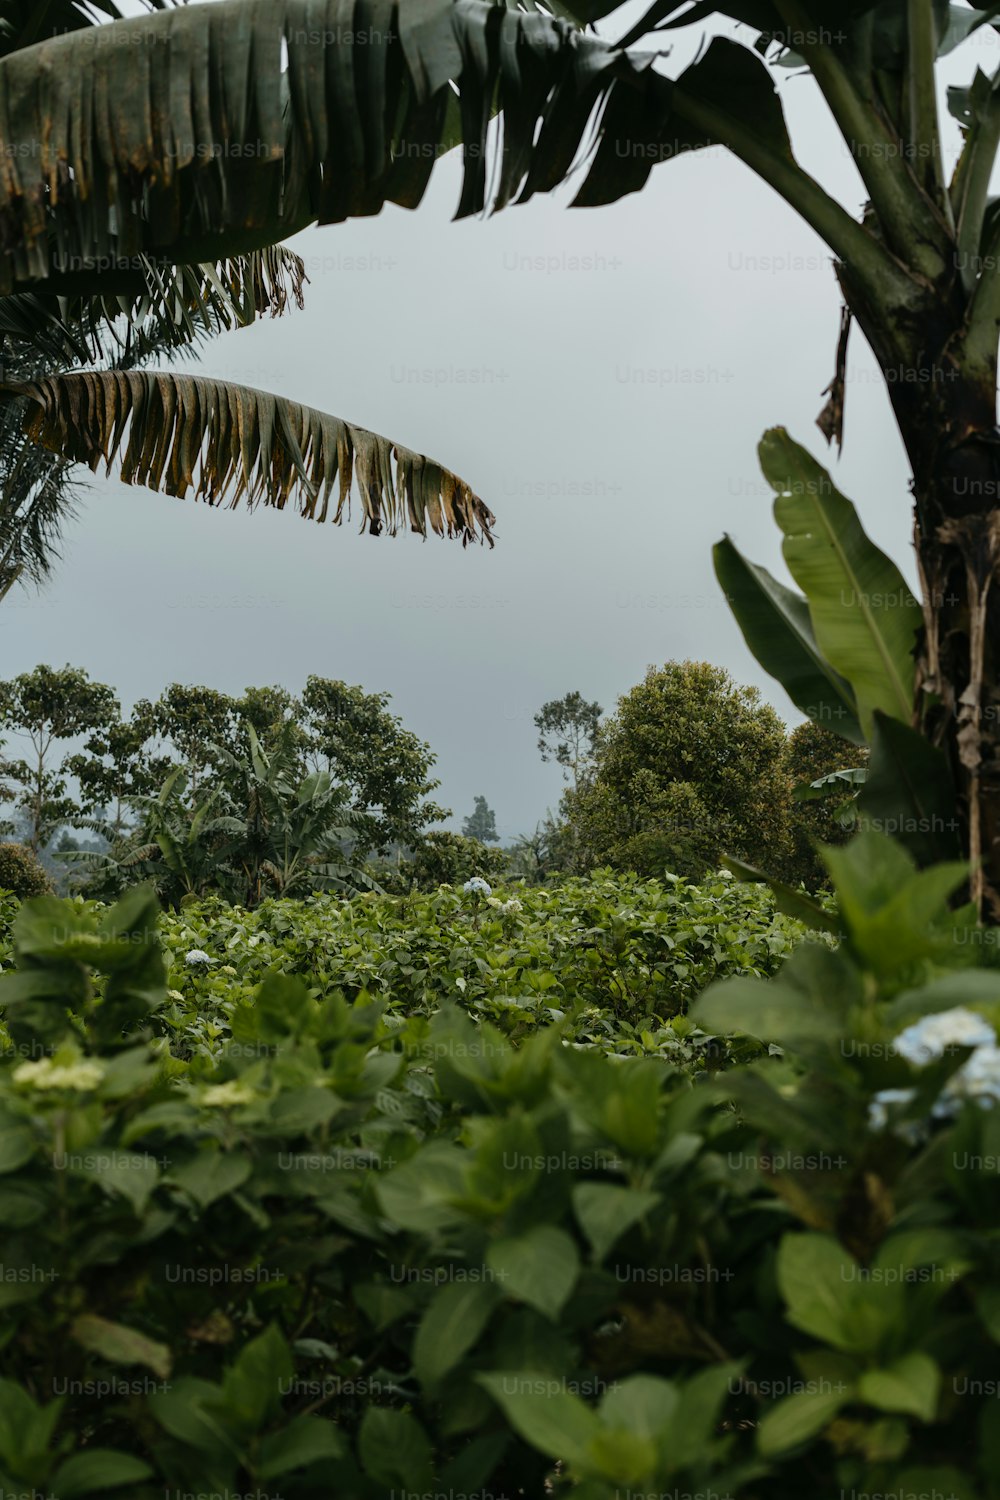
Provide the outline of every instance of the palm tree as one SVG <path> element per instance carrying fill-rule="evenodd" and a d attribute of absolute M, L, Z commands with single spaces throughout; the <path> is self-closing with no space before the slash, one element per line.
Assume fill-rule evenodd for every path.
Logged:
<path fill-rule="evenodd" d="M 924 586 L 911 717 L 955 783 L 965 849 L 986 867 L 975 892 L 982 909 L 1000 921 L 1000 542 L 1000 452 L 996 432 L 1000 217 L 988 189 L 1000 142 L 1000 71 L 950 95 L 965 141 L 955 173 L 946 173 L 935 82 L 935 59 L 1000 13 L 1000 4 L 915 0 L 657 0 L 614 46 L 585 29 L 617 8 L 606 0 L 218 0 L 91 26 L 70 0 L 4 0 L 0 90 L 0 316 L 6 345 L 41 349 L 55 362 L 37 376 L 4 380 L 0 394 L 26 402 L 26 435 L 66 459 L 120 465 L 123 479 L 210 502 L 294 503 L 307 518 L 340 520 L 354 474 L 368 531 L 409 527 L 489 539 L 492 515 L 466 484 L 440 465 L 349 424 L 271 395 L 215 381 L 131 367 L 78 370 L 81 346 L 104 348 L 123 314 L 137 365 L 157 348 L 191 345 L 198 331 L 249 319 L 298 272 L 275 246 L 303 227 L 420 203 L 436 160 L 459 142 L 465 150 L 459 217 L 554 189 L 585 161 L 576 206 L 605 204 L 643 187 L 654 165 L 717 143 L 729 149 L 791 205 L 831 248 L 846 307 L 834 381 L 820 422 L 829 440 L 842 438 L 847 332 L 855 321 L 884 371 L 913 475 L 916 549 Z M 771 63 L 810 70 L 855 163 L 869 201 L 858 219 L 795 160 Z M 673 79 L 633 44 L 716 16 L 741 24 L 736 38 L 718 35 Z M 94 0 L 102 20 L 117 16 L 112 0 Z"/>

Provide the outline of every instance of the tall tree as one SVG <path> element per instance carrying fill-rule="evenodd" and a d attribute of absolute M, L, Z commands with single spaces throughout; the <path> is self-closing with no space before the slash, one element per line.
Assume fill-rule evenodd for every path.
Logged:
<path fill-rule="evenodd" d="M 582 779 L 592 763 L 597 741 L 602 708 L 597 702 L 586 702 L 578 691 L 573 691 L 561 699 L 547 702 L 533 718 L 539 733 L 538 747 L 543 761 L 553 760 L 563 767 L 574 788 L 578 790 Z"/>
<path fill-rule="evenodd" d="M 61 825 L 79 815 L 78 803 L 67 792 L 71 756 L 58 757 L 58 745 L 83 735 L 102 732 L 120 718 L 120 707 L 111 688 L 92 681 L 84 670 L 68 666 L 57 670 L 44 665 L 0 685 L 0 729 L 27 739 L 31 755 L 3 763 L 2 773 L 13 790 L 15 804 L 25 820 L 28 846 L 36 853 Z"/>
<path fill-rule="evenodd" d="M 500 842 L 496 828 L 495 813 L 489 806 L 484 796 L 475 796 L 473 812 L 464 819 L 462 831 L 464 837 L 475 839 L 482 843 Z"/>
<path fill-rule="evenodd" d="M 94 729 L 85 742 L 83 750 L 68 757 L 65 768 L 76 778 L 79 794 L 79 806 L 92 828 L 108 841 L 119 839 L 131 823 L 133 799 L 150 796 L 160 788 L 172 765 L 171 757 L 157 752 L 155 742 L 157 732 L 153 705 L 144 700 L 138 703 L 128 717 L 113 715 Z"/>
<path fill-rule="evenodd" d="M 450 815 L 448 810 L 427 799 L 441 785 L 431 774 L 435 758 L 428 745 L 403 726 L 400 719 L 388 711 L 389 693 L 367 693 L 359 686 L 350 686 L 340 681 L 310 676 L 302 696 L 303 723 L 313 764 L 345 788 L 361 852 L 383 852 L 394 844 L 414 846 L 428 826 Z"/>
<path fill-rule="evenodd" d="M 603 729 L 594 775 L 578 790 L 568 789 L 563 801 L 571 859 L 586 868 L 606 864 L 648 875 L 662 875 L 664 870 L 698 877 L 729 853 L 754 864 L 783 870 L 791 850 L 788 824 L 790 784 L 784 765 L 785 731 L 782 722 L 754 688 L 737 686 L 722 668 L 690 661 L 649 669 L 643 681 L 622 697 Z"/>

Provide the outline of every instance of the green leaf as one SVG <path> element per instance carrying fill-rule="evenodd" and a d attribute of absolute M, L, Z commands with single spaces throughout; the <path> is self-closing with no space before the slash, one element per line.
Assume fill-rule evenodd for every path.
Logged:
<path fill-rule="evenodd" d="M 432 1446 L 423 1428 L 415 1418 L 407 1413 L 369 1405 L 363 1416 L 358 1432 L 358 1448 L 360 1460 L 366 1474 L 383 1486 L 398 1486 L 405 1491 L 430 1489 L 432 1477 Z"/>
<path fill-rule="evenodd" d="M 562 1230 L 549 1226 L 538 1226 L 518 1236 L 494 1241 L 487 1252 L 487 1264 L 496 1274 L 505 1294 L 525 1302 L 553 1320 L 557 1318 L 573 1290 L 580 1268 L 579 1258 L 573 1240 Z"/>
<path fill-rule="evenodd" d="M 450 1142 L 433 1140 L 413 1157 L 379 1178 L 375 1185 L 375 1192 L 383 1212 L 395 1226 L 418 1233 L 433 1233 L 455 1222 L 461 1216 L 452 1204 L 463 1192 L 466 1172 L 470 1164 L 469 1154 Z"/>
<path fill-rule="evenodd" d="M 786 1303 L 788 1321 L 798 1328 L 838 1348 L 851 1348 L 848 1320 L 857 1270 L 854 1259 L 831 1237 L 814 1233 L 785 1234 L 780 1243 L 777 1262 L 778 1285 Z"/>
<path fill-rule="evenodd" d="M 823 846 L 820 851 L 834 883 L 840 908 L 852 945 L 863 955 L 865 963 L 878 975 L 891 975 L 906 964 L 931 955 L 941 943 L 954 952 L 954 931 L 943 927 L 949 917 L 949 900 L 968 877 L 968 865 L 963 861 L 936 864 L 917 873 L 911 855 L 887 835 L 869 829 L 858 834 L 846 847 Z"/>
<path fill-rule="evenodd" d="M 94 1448 L 73 1455 L 56 1469 L 52 1481 L 55 1491 L 62 1500 L 75 1500 L 75 1496 L 84 1495 L 126 1484 L 136 1484 L 153 1477 L 154 1471 L 148 1464 L 132 1455 L 108 1449 Z"/>
<path fill-rule="evenodd" d="M 34 1154 L 36 1142 L 33 1130 L 27 1124 L 6 1120 L 0 1128 L 0 1175 L 8 1174 L 15 1171 L 26 1163 Z"/>
<path fill-rule="evenodd" d="M 834 1046 L 844 1036 L 847 1018 L 845 1012 L 838 1013 L 838 996 L 830 996 L 830 1006 L 814 1006 L 797 990 L 779 980 L 736 976 L 713 983 L 696 1000 L 689 1013 L 694 1023 L 710 1034 L 723 1035 L 742 1033 L 792 1049 L 811 1045 Z"/>
<path fill-rule="evenodd" d="M 152 1339 L 125 1325 L 90 1314 L 82 1314 L 72 1322 L 69 1335 L 83 1347 L 111 1362 L 126 1365 L 140 1364 L 146 1366 L 162 1379 L 166 1379 L 172 1369 L 172 1355 L 169 1347 Z"/>
<path fill-rule="evenodd" d="M 144 1154 L 113 1151 L 93 1154 L 71 1164 L 67 1169 L 75 1176 L 96 1182 L 108 1193 L 128 1199 L 137 1217 L 144 1212 L 151 1196 L 160 1181 L 160 1169 L 155 1159 Z"/>
<path fill-rule="evenodd" d="M 828 473 L 782 429 L 777 427 L 764 435 L 759 450 L 763 473 L 778 494 L 774 514 L 785 536 L 783 554 L 791 573 L 806 596 L 817 645 L 830 666 L 849 682 L 856 698 L 861 728 L 868 739 L 873 735 L 875 709 L 909 723 L 913 709 L 916 637 L 923 624 L 922 612 L 898 568 L 866 536 L 853 505 L 837 491 Z"/>
<path fill-rule="evenodd" d="M 222 1401 L 227 1411 L 249 1432 L 255 1432 L 268 1421 L 276 1417 L 281 1408 L 283 1384 L 292 1379 L 294 1367 L 288 1346 L 276 1324 L 271 1324 L 264 1332 L 249 1342 L 241 1351 L 235 1363 L 225 1374 L 222 1389 Z"/>
<path fill-rule="evenodd" d="M 608 1183 L 581 1182 L 572 1189 L 572 1200 L 576 1217 L 592 1249 L 595 1261 L 601 1262 L 609 1250 L 626 1231 L 655 1208 L 662 1200 L 657 1193 Z"/>
<path fill-rule="evenodd" d="M 485 1388 L 501 1408 L 517 1434 L 551 1459 L 578 1466 L 586 1460 L 588 1446 L 601 1434 L 600 1420 L 578 1396 L 565 1390 L 551 1391 L 551 1380 L 529 1372 L 478 1374 L 477 1383 Z"/>
<path fill-rule="evenodd" d="M 877 710 L 873 716 L 872 750 L 867 778 L 857 800 L 860 825 L 892 836 L 907 848 L 921 868 L 960 857 L 961 849 L 955 791 L 945 753 L 908 725 Z"/>
<path fill-rule="evenodd" d="M 913 1415 L 926 1422 L 932 1422 L 935 1416 L 940 1386 L 940 1371 L 935 1361 L 926 1354 L 915 1352 L 903 1356 L 888 1367 L 864 1372 L 858 1383 L 858 1398 L 883 1411 Z"/>
<path fill-rule="evenodd" d="M 453 1281 L 438 1289 L 417 1330 L 413 1344 L 413 1363 L 416 1374 L 423 1385 L 433 1388 L 454 1367 L 474 1344 L 485 1327 L 500 1297 L 494 1283 L 484 1280 Z"/>
<path fill-rule="evenodd" d="M 858 720 L 854 695 L 849 683 L 833 669 L 818 648 L 806 600 L 777 581 L 766 570 L 743 557 L 728 536 L 713 548 L 714 571 L 750 650 L 762 667 L 783 686 L 794 704 L 812 720 L 857 745 L 866 742 Z"/>
<path fill-rule="evenodd" d="M 214 1149 L 204 1149 L 188 1163 L 171 1169 L 167 1180 L 181 1188 L 193 1198 L 202 1209 L 241 1186 L 252 1175 L 253 1163 L 249 1157 Z"/>
<path fill-rule="evenodd" d="M 739 879 L 747 883 L 766 885 L 774 893 L 777 910 L 802 922 L 811 929 L 835 933 L 839 931 L 839 924 L 835 915 L 823 908 L 813 897 L 764 872 L 728 854 L 721 863 Z"/>
<path fill-rule="evenodd" d="M 762 1456 L 770 1458 L 800 1446 L 819 1433 L 851 1398 L 850 1388 L 843 1391 L 829 1390 L 796 1392 L 768 1410 L 761 1419 L 757 1434 L 757 1447 Z"/>
<path fill-rule="evenodd" d="M 256 1473 L 265 1480 L 302 1468 L 324 1459 L 335 1459 L 341 1457 L 346 1449 L 343 1434 L 334 1422 L 313 1415 L 300 1415 L 292 1420 L 287 1427 L 264 1438 L 260 1446 Z"/>

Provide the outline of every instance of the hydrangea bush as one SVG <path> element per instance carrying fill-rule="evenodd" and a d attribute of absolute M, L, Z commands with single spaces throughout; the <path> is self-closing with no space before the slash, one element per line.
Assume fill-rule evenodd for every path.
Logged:
<path fill-rule="evenodd" d="M 995 1500 L 1000 1482 L 997 1388 L 1000 1113 L 987 1089 L 963 1088 L 946 1116 L 933 1108 L 973 1061 L 989 1077 L 1000 1010 L 1000 978 L 946 899 L 964 872 L 917 872 L 896 846 L 868 833 L 833 858 L 836 941 L 799 942 L 775 979 L 743 974 L 714 982 L 692 1005 L 689 1023 L 708 1038 L 744 1038 L 751 1061 L 697 1073 L 659 1056 L 611 1057 L 575 1041 L 566 1017 L 513 1037 L 454 1000 L 408 1015 L 366 989 L 318 983 L 314 935 L 281 946 L 263 918 L 227 950 L 235 928 L 191 932 L 178 917 L 158 928 L 151 899 L 140 891 L 111 911 L 45 898 L 23 907 L 14 929 L 14 968 L 0 983 L 9 1048 L 0 1065 L 0 1491 L 160 1500 L 165 1492 L 381 1500 L 405 1492 L 608 1500 L 663 1493 L 797 1500 L 804 1494 L 902 1494 Z M 200 1046 L 172 1023 L 171 988 L 230 983 L 233 997 L 222 1034 Z M 267 946 L 288 965 L 249 989 L 240 978 L 241 956 Z M 907 1137 L 872 1116 L 888 1090 L 908 1095 L 900 1120 L 920 1127 Z M 217 962 L 193 967 L 184 960 L 195 942 Z M 474 941 L 507 941 L 487 920 Z M 442 907 L 458 923 L 462 892 Z"/>

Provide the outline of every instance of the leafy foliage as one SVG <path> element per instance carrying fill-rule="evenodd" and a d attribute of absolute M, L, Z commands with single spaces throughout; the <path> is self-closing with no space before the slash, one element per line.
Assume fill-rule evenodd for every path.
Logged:
<path fill-rule="evenodd" d="M 252 912 L 222 909 L 216 901 L 186 905 L 162 920 L 178 1007 L 173 1023 L 202 1043 L 209 1024 L 217 1041 L 226 1035 L 237 992 L 249 1002 L 254 986 L 273 970 L 302 978 L 317 996 L 336 986 L 352 1002 L 369 995 L 398 1016 L 432 1015 L 444 1004 L 459 1002 L 478 1020 L 488 1020 L 515 1040 L 553 1022 L 566 1022 L 571 1038 L 622 1052 L 659 1052 L 704 1067 L 711 1057 L 685 1020 L 686 1005 L 711 980 L 730 973 L 761 976 L 773 973 L 801 935 L 801 924 L 775 916 L 773 897 L 720 875 L 700 886 L 674 878 L 664 883 L 604 873 L 548 889 L 516 886 L 481 903 L 453 887 L 405 897 L 367 896 L 347 902 L 324 896 L 303 903 L 269 900 Z M 186 952 L 207 952 L 210 964 L 187 964 Z"/>
<path fill-rule="evenodd" d="M 289 1500 L 339 1493 L 380 1500 L 395 1487 L 538 1494 L 550 1483 L 581 1500 L 605 1500 L 631 1486 L 799 1497 L 815 1478 L 872 1493 L 896 1485 L 990 1497 L 997 1473 L 993 1425 L 995 1114 L 955 1082 L 1000 1020 L 1000 987 L 946 897 L 962 870 L 922 871 L 885 837 L 869 831 L 831 857 L 841 945 L 800 942 L 776 981 L 740 976 L 711 986 L 693 1007 L 703 1034 L 730 1037 L 748 1060 L 701 1084 L 667 1055 L 606 1058 L 558 1021 L 514 1035 L 452 1004 L 395 1008 L 390 993 L 409 979 L 400 941 L 433 917 L 451 942 L 460 923 L 485 956 L 509 946 L 508 930 L 452 892 L 418 903 L 367 897 L 341 907 L 342 930 L 396 910 L 399 934 L 371 946 L 391 961 L 384 1000 L 349 977 L 358 943 L 331 942 L 325 901 L 268 905 L 242 918 L 218 908 L 167 920 L 162 954 L 150 897 L 139 890 L 113 911 L 43 898 L 22 907 L 14 928 L 15 968 L 0 983 L 10 1049 L 0 1065 L 4 1377 L 0 1469 L 5 1486 L 43 1485 L 60 1499 L 124 1488 L 137 1500 L 196 1484 L 231 1493 L 278 1482 Z M 600 890 L 567 887 L 567 937 Z M 723 882 L 689 900 L 767 901 Z M 206 1011 L 226 1024 L 194 1046 L 191 1023 Z M 658 917 L 669 893 L 655 884 L 632 891 Z M 280 934 L 286 962 L 255 983 Z M 181 961 L 195 980 L 189 997 L 171 995 Z M 178 953 L 198 935 L 212 952 Z"/>
<path fill-rule="evenodd" d="M 683 662 L 650 669 L 644 681 L 620 699 L 616 713 L 602 727 L 594 775 L 576 792 L 571 787 L 564 798 L 568 826 L 584 868 L 606 863 L 650 875 L 667 870 L 695 877 L 718 865 L 725 852 L 782 866 L 789 853 L 787 814 L 789 787 L 783 765 L 784 727 L 756 690 L 736 686 L 725 671 L 705 663 Z"/>
<path fill-rule="evenodd" d="M 21 900 L 50 892 L 51 884 L 44 868 L 32 850 L 20 844 L 4 842 L 0 844 L 0 891 L 8 892 Z"/>

